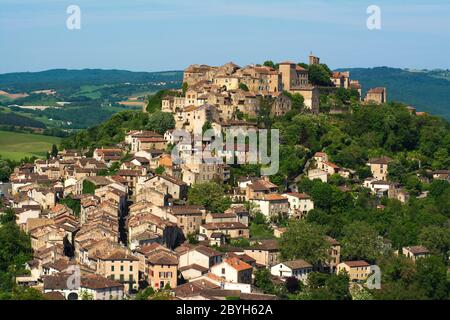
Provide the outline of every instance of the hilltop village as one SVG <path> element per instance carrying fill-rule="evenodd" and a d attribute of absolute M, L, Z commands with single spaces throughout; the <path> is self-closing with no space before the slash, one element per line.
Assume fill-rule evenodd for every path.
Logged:
<path fill-rule="evenodd" d="M 298 94 L 302 96 L 305 109 L 316 115 L 319 111 L 319 101 L 320 87 L 310 84 L 308 70 L 293 62 L 285 61 L 273 66 L 261 65 L 252 65 L 242 68 L 231 62 L 219 67 L 213 67 L 205 65 L 192 65 L 184 70 L 183 85 L 184 89 L 162 100 L 162 111 L 175 113 L 176 117 L 176 128 L 183 128 L 190 129 L 199 124 L 191 121 L 196 118 L 193 113 L 205 113 L 208 109 L 208 118 L 199 118 L 215 122 L 229 122 L 245 116 L 252 118 L 257 116 L 260 106 L 261 97 L 271 99 L 271 108 L 270 113 L 275 116 L 282 116 L 292 109 L 292 95 Z M 333 84 L 333 88 L 354 89 L 361 100 L 362 90 L 359 81 L 350 79 L 350 72 L 333 72 L 329 80 Z M 386 88 L 373 88 L 368 91 L 364 101 L 374 103 L 385 103 L 387 99 Z M 309 66 L 320 66 L 320 58 L 310 55 L 309 60 Z M 189 126 L 182 125 L 189 122 Z"/>
<path fill-rule="evenodd" d="M 312 196 L 294 186 L 275 185 L 268 176 L 242 174 L 232 176 L 229 165 L 212 163 L 174 163 L 170 150 L 177 142 L 171 128 L 163 134 L 148 130 L 129 130 L 121 142 L 111 147 L 96 148 L 90 155 L 86 150 L 60 150 L 47 159 L 16 167 L 10 178 L 11 188 L 2 200 L 6 211 L 13 215 L 17 225 L 29 235 L 34 257 L 24 265 L 25 273 L 16 277 L 16 284 L 38 289 L 46 298 L 75 300 L 88 299 L 102 300 L 134 298 L 148 292 L 148 297 L 159 293 L 170 299 L 193 300 L 215 300 L 233 297 L 245 300 L 267 300 L 280 298 L 262 285 L 264 281 L 279 286 L 295 283 L 299 286 L 306 285 L 310 274 L 346 275 L 351 287 L 366 287 L 368 278 L 377 274 L 377 266 L 373 261 L 341 259 L 341 242 L 328 235 L 323 238 L 319 249 L 324 252 L 321 259 L 289 256 L 282 247 L 285 235 L 290 232 L 288 221 L 303 221 L 316 206 Z M 261 108 L 269 106 L 271 116 L 283 116 L 293 109 L 295 99 L 301 97 L 304 112 L 318 115 L 322 87 L 311 84 L 307 69 L 293 62 L 280 62 L 277 66 L 253 65 L 241 67 L 231 62 L 219 67 L 192 65 L 184 70 L 183 88 L 168 92 L 162 99 L 161 112 L 173 114 L 176 129 L 183 129 L 192 134 L 211 128 L 219 132 L 227 129 L 237 132 L 260 128 L 257 118 Z M 389 181 L 390 157 L 369 158 L 366 166 L 370 176 L 360 180 L 360 186 L 373 197 L 394 199 L 403 204 L 412 196 L 402 185 Z M 335 179 L 350 180 L 357 176 L 356 171 L 333 163 L 325 151 L 319 151 L 310 158 L 299 178 L 326 184 Z M 346 72 L 333 72 L 328 80 L 334 85 L 325 90 L 348 89 L 356 92 L 361 103 L 382 104 L 387 101 L 387 88 L 372 88 L 363 99 L 361 85 Z M 422 245 L 404 247 L 394 253 L 414 262 L 430 254 L 430 250 Z M 235 150 L 224 150 L 220 157 L 246 158 L 248 149 L 236 146 Z M 449 170 L 432 171 L 432 180 L 449 180 Z M 191 155 L 195 150 L 194 143 L 178 145 L 180 153 Z M 310 55 L 309 66 L 320 64 L 320 58 Z M 382 240 L 384 245 L 380 250 L 395 250 Z M 342 192 L 351 192 L 343 184 Z M 211 141 L 201 141 L 201 145 L 207 145 Z M 383 210 L 383 204 L 377 204 L 379 210 Z"/>

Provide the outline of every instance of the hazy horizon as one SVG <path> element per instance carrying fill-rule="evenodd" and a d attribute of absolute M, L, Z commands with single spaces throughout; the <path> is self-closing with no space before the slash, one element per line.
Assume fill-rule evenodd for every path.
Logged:
<path fill-rule="evenodd" d="M 0 75 L 19 73 L 35 73 L 46 72 L 54 70 L 80 71 L 87 70 L 92 70 L 113 71 L 126 71 L 140 73 L 140 72 L 151 73 L 176 72 L 183 72 L 184 68 L 176 70 L 177 69 L 169 70 L 134 70 L 126 69 L 104 68 L 72 68 L 56 67 L 54 68 L 41 70 L 31 71 L 14 71 L 10 72 L 0 73 Z M 423 71 L 444 70 L 450 70 L 447 68 L 421 69 L 422 68 L 401 68 L 390 66 L 379 66 L 367 67 L 363 66 L 351 67 L 347 67 L 343 66 L 345 67 L 340 67 L 332 68 L 332 70 L 345 69 L 359 69 L 359 68 L 363 69 L 384 68 L 382 67 L 414 71 Z M 241 66 L 245 66 L 238 63 L 235 63 Z"/>
<path fill-rule="evenodd" d="M 381 0 L 376 1 L 356 0 L 286 0 L 282 1 L 268 0 L 135 0 L 131 1 L 121 0 L 110 1 L 98 0 L 44 0 L 37 2 L 30 0 L 2 0 L 2 10 L 0 14 L 0 41 L 4 44 L 0 56 L 0 73 L 21 72 L 33 72 L 54 69 L 111 69 L 148 72 L 182 70 L 191 63 L 218 65 L 233 61 L 240 65 L 265 62 L 265 60 L 306 62 L 311 51 L 332 69 L 386 66 L 405 69 L 450 69 L 450 43 L 449 39 L 450 23 L 450 2 L 446 0 L 417 1 Z M 71 5 L 78 5 L 81 10 L 81 30 L 70 30 L 66 27 L 67 9 Z M 371 5 L 377 5 L 381 10 L 381 30 L 369 30 L 365 24 L 369 15 L 366 9 Z"/>

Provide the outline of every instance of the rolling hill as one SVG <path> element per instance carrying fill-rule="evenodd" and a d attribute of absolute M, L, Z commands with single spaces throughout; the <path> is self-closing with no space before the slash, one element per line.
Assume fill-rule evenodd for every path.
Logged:
<path fill-rule="evenodd" d="M 443 76 L 444 72 L 428 71 L 424 70 L 418 71 L 410 71 L 402 69 L 383 67 L 375 68 L 361 68 L 337 69 L 340 71 L 348 70 L 352 79 L 359 80 L 363 87 L 363 96 L 369 88 L 381 86 L 387 88 L 388 101 L 400 101 L 412 105 L 419 111 L 424 111 L 434 115 L 440 116 L 450 120 L 450 79 Z"/>
<path fill-rule="evenodd" d="M 45 157 L 47 151 L 51 151 L 52 143 L 57 145 L 61 142 L 60 138 L 41 135 L 39 134 L 32 134 L 0 131 L 0 158 L 18 161 L 26 157 L 31 157 L 35 156 L 41 158 Z"/>
<path fill-rule="evenodd" d="M 38 90 L 44 90 L 49 88 L 57 90 L 85 86 L 101 85 L 124 84 L 139 84 L 150 83 L 157 84 L 163 82 L 167 84 L 174 83 L 172 84 L 179 85 L 182 79 L 182 71 L 150 72 L 136 72 L 120 70 L 85 69 L 80 70 L 55 69 L 39 72 L 27 72 L 0 74 L 0 89 L 9 92 L 26 92 Z"/>

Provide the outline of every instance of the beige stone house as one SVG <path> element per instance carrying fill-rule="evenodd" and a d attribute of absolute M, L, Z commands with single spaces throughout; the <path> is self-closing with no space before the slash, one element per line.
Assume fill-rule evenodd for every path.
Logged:
<path fill-rule="evenodd" d="M 309 86 L 298 88 L 293 89 L 295 90 L 291 90 L 292 95 L 293 94 L 297 93 L 303 96 L 304 100 L 304 104 L 306 109 L 315 114 L 319 112 L 320 95 L 319 90 L 318 88 L 310 85 L 307 85 Z"/>
<path fill-rule="evenodd" d="M 268 194 L 264 195 L 262 199 L 251 199 L 250 202 L 252 205 L 252 211 L 261 213 L 268 219 L 279 216 L 279 215 L 284 216 L 288 216 L 290 209 L 290 204 L 288 198 L 276 193 L 271 193 L 273 194 Z"/>
<path fill-rule="evenodd" d="M 221 233 L 228 237 L 232 239 L 235 238 L 249 238 L 249 230 L 247 226 L 239 222 L 223 222 L 219 223 L 208 223 L 201 225 L 199 230 L 200 234 L 206 235 L 209 239 L 213 233 Z"/>
<path fill-rule="evenodd" d="M 144 187 L 156 188 L 160 188 L 164 189 L 166 193 L 171 195 L 173 199 L 177 199 L 179 200 L 186 199 L 187 195 L 187 184 L 183 181 L 171 176 L 167 175 L 156 175 L 145 182 Z"/>
<path fill-rule="evenodd" d="M 264 178 L 260 179 L 254 179 L 245 185 L 246 199 L 248 201 L 254 199 L 262 199 L 265 195 L 275 193 L 278 191 L 278 186 L 270 182 L 268 178 Z"/>
<path fill-rule="evenodd" d="M 139 272 L 139 259 L 132 254 L 129 250 L 122 248 L 116 249 L 111 252 L 106 252 L 98 257 L 97 273 L 102 275 L 112 280 L 118 281 L 124 285 L 126 292 L 138 288 Z"/>
<path fill-rule="evenodd" d="M 107 148 L 103 149 L 95 149 L 93 154 L 93 158 L 98 161 L 110 164 L 113 162 L 118 161 L 122 158 L 123 150 L 118 148 L 111 148 L 105 149 Z"/>
<path fill-rule="evenodd" d="M 186 101 L 185 97 L 169 96 L 167 96 L 162 98 L 162 107 L 161 111 L 163 112 L 174 113 L 178 111 L 183 109 L 185 106 L 185 101 Z"/>
<path fill-rule="evenodd" d="M 393 160 L 388 157 L 382 156 L 384 157 L 370 159 L 367 164 L 370 168 L 372 173 L 372 175 L 375 179 L 380 180 L 386 181 L 387 180 L 388 172 L 388 164 Z"/>
<path fill-rule="evenodd" d="M 298 88 L 307 86 L 309 82 L 308 79 L 308 71 L 302 67 L 301 67 L 289 61 L 279 63 L 279 71 L 281 74 L 282 82 L 282 86 L 283 90 L 290 92 Z"/>
<path fill-rule="evenodd" d="M 177 256 L 173 254 L 166 251 L 156 251 L 151 253 L 146 257 L 146 261 L 148 269 L 149 281 L 150 286 L 156 290 L 162 289 L 169 285 L 171 289 L 177 287 L 178 270 L 178 261 Z"/>
<path fill-rule="evenodd" d="M 213 266 L 221 262 L 224 254 L 212 248 L 202 245 L 183 245 L 175 249 L 178 255 L 179 259 L 179 268 L 189 267 L 195 265 L 197 265 L 208 270 Z"/>
<path fill-rule="evenodd" d="M 330 272 L 336 272 L 337 267 L 340 263 L 340 259 L 341 247 L 340 243 L 335 239 L 332 238 L 328 236 L 325 237 L 326 241 L 330 244 L 330 246 L 329 252 L 330 258 L 326 265 L 330 270 Z"/>
<path fill-rule="evenodd" d="M 350 86 L 350 72 L 346 71 L 348 72 L 333 72 L 331 77 L 330 79 L 333 83 L 335 87 L 339 88 L 343 88 L 348 89 Z"/>
<path fill-rule="evenodd" d="M 349 261 L 341 262 L 341 263 L 337 265 L 337 269 L 336 272 L 338 273 L 345 272 L 349 275 L 350 281 L 357 281 L 355 282 L 363 281 L 367 280 L 367 279 L 371 273 L 371 266 L 368 262 L 361 260 L 357 261 Z"/>
<path fill-rule="evenodd" d="M 244 253 L 249 256 L 256 260 L 256 264 L 263 266 L 270 267 L 278 263 L 279 263 L 279 248 L 277 240 L 262 240 L 255 245 L 248 248 L 244 249 Z"/>
<path fill-rule="evenodd" d="M 379 87 L 375 88 L 369 89 L 364 100 L 365 102 L 370 103 L 382 104 L 387 102 L 387 92 L 386 88 L 382 87 Z"/>
<path fill-rule="evenodd" d="M 286 193 L 282 195 L 288 199 L 289 205 L 289 215 L 292 217 L 301 218 L 305 217 L 310 210 L 314 209 L 314 203 L 310 196 L 304 193 L 293 192 L 289 193 Z"/>
<path fill-rule="evenodd" d="M 159 150 L 163 150 L 167 147 L 167 143 L 163 136 L 155 136 L 153 137 L 139 137 L 134 139 L 135 143 L 132 144 L 132 152 L 149 151 L 154 149 Z"/>
<path fill-rule="evenodd" d="M 204 213 L 197 206 L 182 205 L 178 206 L 173 206 L 166 208 L 172 215 L 176 217 L 177 221 L 176 222 L 177 226 L 182 229 L 185 236 L 192 234 L 198 233 L 200 229 L 202 222 Z"/>
<path fill-rule="evenodd" d="M 402 250 L 402 254 L 415 262 L 419 259 L 427 256 L 431 254 L 431 253 L 426 247 L 422 246 L 410 246 L 408 247 L 403 247 Z"/>

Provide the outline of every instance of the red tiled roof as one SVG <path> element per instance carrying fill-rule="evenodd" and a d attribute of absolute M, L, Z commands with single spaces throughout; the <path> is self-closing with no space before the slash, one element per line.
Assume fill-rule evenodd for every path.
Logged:
<path fill-rule="evenodd" d="M 268 194 L 264 195 L 264 200 L 269 201 L 287 201 L 287 198 L 286 198 L 279 194 Z"/>
<path fill-rule="evenodd" d="M 357 267 L 367 267 L 371 265 L 367 262 L 363 260 L 359 260 L 357 261 L 347 261 L 343 262 L 343 263 L 352 268 Z"/>
<path fill-rule="evenodd" d="M 232 267 L 237 271 L 241 271 L 245 270 L 252 269 L 252 266 L 245 262 L 235 257 L 233 257 L 225 259 L 225 263 L 226 263 Z"/>

